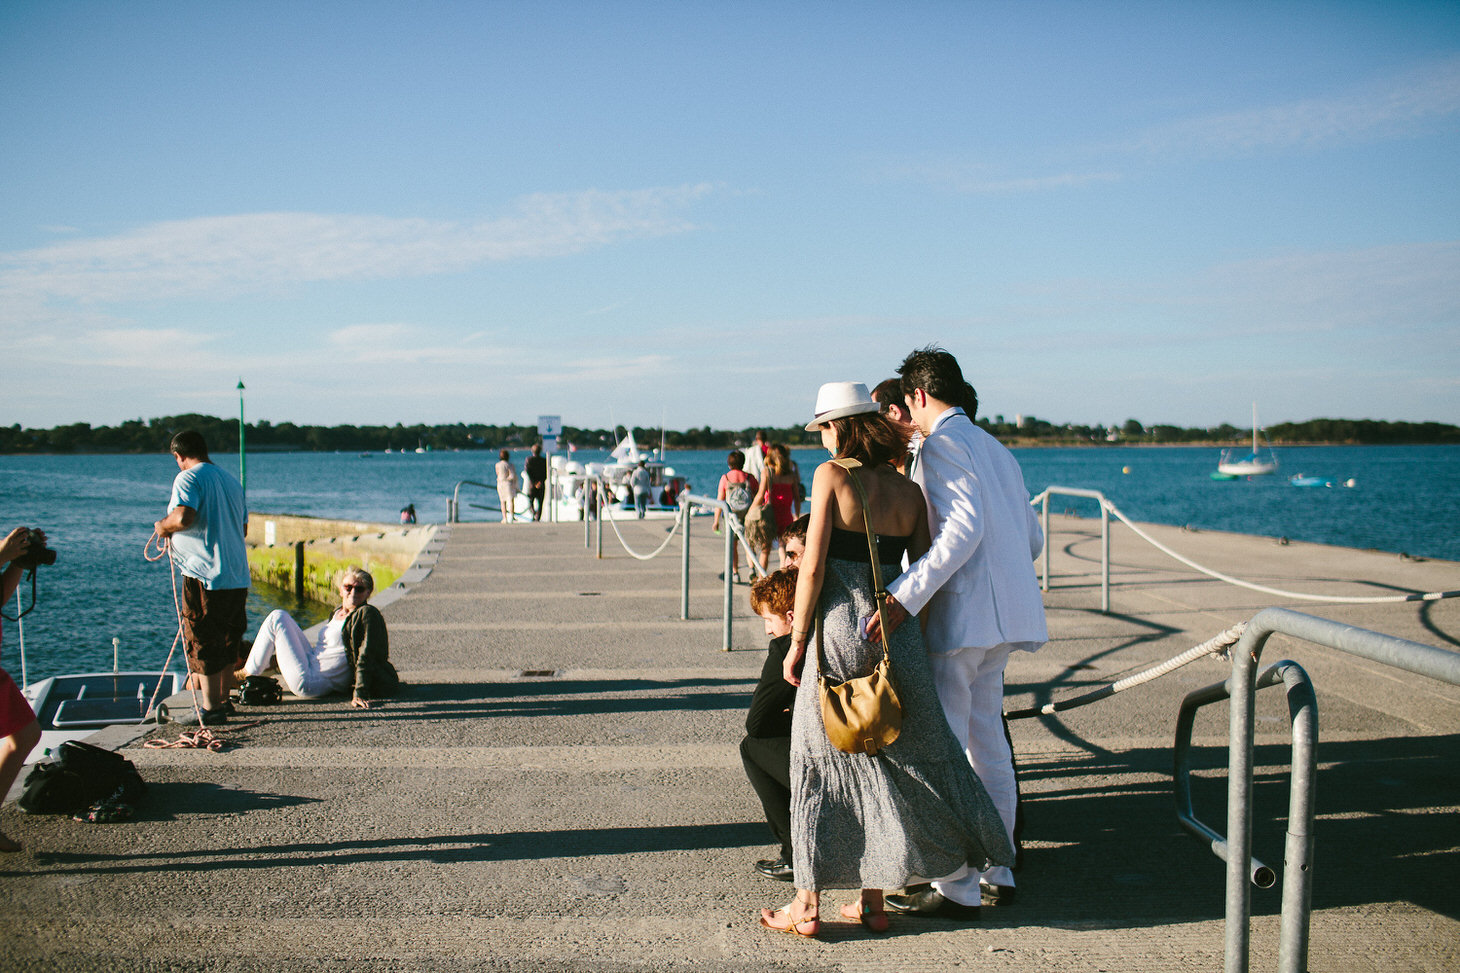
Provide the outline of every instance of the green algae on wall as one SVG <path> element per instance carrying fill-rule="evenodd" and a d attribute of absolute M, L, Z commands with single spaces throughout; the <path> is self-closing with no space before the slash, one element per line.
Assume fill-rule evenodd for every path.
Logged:
<path fill-rule="evenodd" d="M 359 566 L 372 575 L 377 593 L 397 583 L 435 533 L 435 525 L 402 526 L 250 512 L 248 536 L 251 577 L 287 590 L 295 590 L 296 545 L 303 545 L 302 593 L 305 598 L 326 604 L 338 603 L 336 583 L 341 573 L 350 566 Z"/>

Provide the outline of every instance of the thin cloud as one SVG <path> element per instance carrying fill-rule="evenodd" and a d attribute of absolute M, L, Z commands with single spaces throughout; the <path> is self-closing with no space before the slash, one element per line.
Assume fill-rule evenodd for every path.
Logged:
<path fill-rule="evenodd" d="M 675 359 L 662 353 L 631 356 L 599 357 L 561 362 L 553 369 L 539 371 L 521 376 L 527 384 L 570 385 L 606 382 L 612 384 L 630 383 L 658 377 L 673 366 Z"/>
<path fill-rule="evenodd" d="M 512 348 L 474 343 L 475 336 L 460 340 L 439 330 L 400 323 L 365 323 L 342 327 L 331 332 L 326 339 L 330 355 L 335 362 L 359 365 L 386 365 L 394 369 L 418 365 L 468 367 L 499 366 L 512 359 Z"/>
<path fill-rule="evenodd" d="M 1012 177 L 993 174 L 986 165 L 949 160 L 927 160 L 890 165 L 882 171 L 886 178 L 923 184 L 938 190 L 963 195 L 1016 195 L 1076 189 L 1090 185 L 1118 181 L 1121 175 L 1111 171 L 1061 173 Z"/>
<path fill-rule="evenodd" d="M 1287 104 L 1204 116 L 1153 128 L 1119 149 L 1149 154 L 1239 155 L 1266 148 L 1290 148 L 1333 142 L 1389 137 L 1409 131 L 1426 122 L 1460 113 L 1460 57 L 1381 81 L 1351 93 L 1330 98 L 1307 99 Z"/>
<path fill-rule="evenodd" d="M 523 198 L 511 214 L 472 222 L 307 213 L 260 213 L 160 222 L 117 236 L 70 241 L 32 250 L 0 254 L 0 301 L 13 307 L 38 301 L 106 302 L 201 296 L 220 297 L 275 290 L 280 286 L 313 281 L 388 279 L 457 272 L 483 263 L 568 255 L 633 239 L 684 233 L 695 228 L 682 211 L 712 190 L 706 184 L 619 192 L 589 191 L 572 194 L 538 194 Z"/>

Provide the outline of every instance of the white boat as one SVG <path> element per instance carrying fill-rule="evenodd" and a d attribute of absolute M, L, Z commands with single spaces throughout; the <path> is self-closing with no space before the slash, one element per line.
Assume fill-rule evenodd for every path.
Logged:
<path fill-rule="evenodd" d="M 679 515 L 678 497 L 685 487 L 684 480 L 663 462 L 661 454 L 641 452 L 630 431 L 624 437 L 610 454 L 611 462 L 580 464 L 556 453 L 551 459 L 557 485 L 553 499 L 554 511 L 559 522 L 583 520 L 585 497 L 601 483 L 607 487 L 603 509 L 605 518 L 618 521 L 639 519 L 630 479 L 642 459 L 651 477 L 652 495 L 644 519 L 671 520 Z"/>
<path fill-rule="evenodd" d="M 63 741 L 84 739 L 111 725 L 143 723 L 154 698 L 159 703 L 180 690 L 182 683 L 176 672 L 148 671 L 119 671 L 53 676 L 25 686 L 22 691 L 36 715 L 42 731 L 41 743 L 30 752 L 27 763 L 35 762 L 56 749 Z"/>
<path fill-rule="evenodd" d="M 1268 446 L 1265 456 L 1259 448 L 1259 429 L 1257 419 L 1257 407 L 1253 403 L 1253 424 L 1251 453 L 1241 458 L 1234 457 L 1232 449 L 1223 450 L 1216 472 L 1224 477 L 1237 477 L 1266 475 L 1274 473 L 1278 467 L 1278 460 L 1272 449 Z"/>

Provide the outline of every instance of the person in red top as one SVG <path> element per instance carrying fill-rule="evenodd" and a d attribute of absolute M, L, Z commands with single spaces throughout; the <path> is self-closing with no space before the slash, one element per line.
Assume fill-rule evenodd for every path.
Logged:
<path fill-rule="evenodd" d="M 784 444 L 776 443 L 767 451 L 765 473 L 753 504 L 758 509 L 758 516 L 750 519 L 748 537 L 751 548 L 760 550 L 759 559 L 763 569 L 768 569 L 770 547 L 780 533 L 800 515 L 799 476 L 791 459 L 788 448 Z"/>
<path fill-rule="evenodd" d="M 41 732 L 36 716 L 13 679 L 4 669 L 0 668 L 0 738 L 0 799 L 7 793 L 19 774 L 29 753 L 41 740 Z M 18 526 L 0 544 L 0 565 L 4 565 L 0 578 L 0 605 L 8 603 L 18 587 L 25 568 L 25 556 L 37 542 L 44 548 L 45 533 Z M 0 852 L 15 852 L 21 850 L 21 845 L 0 831 Z M 3 644 L 3 630 L 0 630 L 0 644 Z"/>

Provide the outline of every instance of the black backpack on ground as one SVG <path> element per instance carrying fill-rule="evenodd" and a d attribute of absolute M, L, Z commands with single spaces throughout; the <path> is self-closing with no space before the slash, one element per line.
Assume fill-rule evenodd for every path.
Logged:
<path fill-rule="evenodd" d="M 247 676 L 239 689 L 238 702 L 245 706 L 270 705 L 278 703 L 282 700 L 283 693 L 282 688 L 275 678 L 267 676 Z"/>
<path fill-rule="evenodd" d="M 52 762 L 37 763 L 26 778 L 24 792 L 17 802 L 23 811 L 33 814 L 70 813 L 102 801 L 111 801 L 129 804 L 136 802 L 145 792 L 145 784 L 133 763 L 117 753 L 80 741 L 64 741 L 58 749 Z"/>

